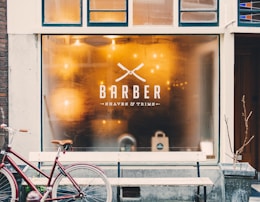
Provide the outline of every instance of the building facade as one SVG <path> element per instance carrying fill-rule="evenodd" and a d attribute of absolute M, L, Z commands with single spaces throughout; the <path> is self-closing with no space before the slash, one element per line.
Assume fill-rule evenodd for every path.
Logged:
<path fill-rule="evenodd" d="M 1 14 L 0 27 L 0 44 L 1 42 L 0 51 L 0 73 L 1 77 L 0 86 L 0 106 L 2 106 L 2 109 L 5 110 L 4 114 L 7 115 L 8 115 L 8 68 L 8 44 L 7 25 L 7 8 L 6 3 L 5 1 L 1 1 L 0 4 L 1 9 L 0 16 Z M 9 117 L 5 118 L 8 119 L 8 118 Z"/>
<path fill-rule="evenodd" d="M 256 75 L 259 71 L 259 21 L 260 3 L 243 0 L 232 0 L 228 1 L 210 0 L 197 1 L 191 0 L 119 0 L 115 1 L 89 0 L 19 0 L 7 0 L 7 17 L 8 53 L 3 49 L 4 57 L 8 59 L 8 89 L 3 82 L 7 77 L 6 61 L 1 62 L 1 104 L 6 112 L 8 107 L 8 121 L 11 126 L 17 128 L 27 128 L 29 133 L 17 136 L 14 142 L 14 147 L 23 154 L 28 155 L 29 151 L 46 151 L 53 150 L 50 139 L 73 139 L 75 150 L 86 151 L 165 151 L 166 156 L 167 152 L 204 150 L 208 157 L 207 165 L 217 166 L 219 162 L 231 162 L 232 150 L 239 148 L 244 140 L 244 123 L 241 114 L 241 99 L 245 94 L 248 110 L 254 111 L 250 120 L 250 131 L 255 137 L 246 148 L 242 156 L 244 161 L 249 161 L 255 168 L 260 169 L 260 160 L 258 156 L 259 128 L 259 80 Z M 2 101 L 8 99 L 8 106 Z"/>

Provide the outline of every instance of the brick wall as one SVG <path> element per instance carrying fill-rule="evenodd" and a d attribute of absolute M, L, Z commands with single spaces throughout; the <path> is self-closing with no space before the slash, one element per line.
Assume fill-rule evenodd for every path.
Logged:
<path fill-rule="evenodd" d="M 4 111 L 5 117 L 5 123 L 9 122 L 8 121 L 8 45 L 7 26 L 7 0 L 0 0 L 0 107 L 2 107 Z M 2 116 L 0 116 L 0 124 L 2 121 Z"/>

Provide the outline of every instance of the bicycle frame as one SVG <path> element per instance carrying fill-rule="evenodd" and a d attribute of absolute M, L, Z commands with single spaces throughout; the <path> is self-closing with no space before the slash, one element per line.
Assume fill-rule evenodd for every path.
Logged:
<path fill-rule="evenodd" d="M 6 162 L 10 163 L 10 164 L 17 173 L 21 176 L 23 180 L 25 180 L 32 190 L 33 191 L 37 192 L 37 193 L 42 199 L 45 195 L 41 193 L 25 173 L 15 162 L 8 154 L 12 154 L 13 155 L 20 160 L 43 176 L 48 179 L 48 181 L 46 185 L 45 184 L 46 188 L 51 187 L 53 186 L 52 179 L 57 166 L 62 174 L 65 174 L 72 183 L 74 186 L 78 191 L 78 197 L 81 194 L 80 189 L 78 185 L 75 181 L 70 175 L 66 173 L 65 168 L 61 163 L 59 160 L 59 157 L 60 149 L 59 149 L 55 158 L 54 161 L 51 171 L 49 175 L 44 172 L 27 160 L 25 159 L 13 150 L 12 149 L 11 147 L 7 147 L 3 157 L 2 162 L 0 165 L 0 169 L 4 167 L 6 167 Z M 57 198 L 46 198 L 45 201 L 59 200 L 64 199 L 72 198 L 77 196 L 72 195 L 70 196 L 65 196 Z M 17 188 L 17 182 L 15 181 Z M 46 192 L 47 191 L 43 192 L 46 193 Z"/>

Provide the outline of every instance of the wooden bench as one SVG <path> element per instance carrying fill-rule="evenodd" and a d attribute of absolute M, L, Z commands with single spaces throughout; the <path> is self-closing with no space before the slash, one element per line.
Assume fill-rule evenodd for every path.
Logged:
<path fill-rule="evenodd" d="M 117 177 L 108 178 L 112 186 L 125 187 L 142 186 L 146 186 L 150 185 L 154 186 L 158 185 L 162 186 L 197 186 L 197 195 L 200 196 L 200 188 L 198 187 L 203 187 L 204 192 L 203 196 L 205 202 L 207 199 L 207 194 L 206 187 L 214 185 L 209 177 L 201 177 L 200 172 L 200 162 L 206 161 L 206 156 L 201 152 L 130 152 L 65 152 L 67 153 L 60 156 L 60 161 L 66 164 L 70 164 L 74 162 L 85 162 L 101 166 L 102 165 L 117 166 Z M 196 171 L 197 173 L 195 177 L 165 177 L 161 178 L 157 177 L 126 177 L 122 176 L 121 170 L 123 166 L 158 166 L 158 165 L 162 166 L 163 165 L 168 166 L 185 165 L 196 166 Z M 38 162 L 41 166 L 46 164 L 50 165 L 50 162 L 54 162 L 53 161 L 57 152 L 31 152 L 29 155 L 29 161 L 34 162 Z M 36 184 L 42 185 L 46 184 L 46 180 L 40 178 L 35 178 L 31 180 Z"/>

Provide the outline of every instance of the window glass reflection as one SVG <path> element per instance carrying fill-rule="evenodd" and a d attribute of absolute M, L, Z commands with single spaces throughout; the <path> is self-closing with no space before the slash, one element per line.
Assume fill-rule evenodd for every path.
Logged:
<path fill-rule="evenodd" d="M 42 22 L 46 25 L 51 24 L 80 24 L 81 22 L 81 0 L 44 0 L 44 22 Z"/>
<path fill-rule="evenodd" d="M 91 12 L 89 16 L 90 16 L 89 22 L 100 22 L 98 23 L 105 22 L 126 22 L 126 13 L 124 12 Z"/>
<path fill-rule="evenodd" d="M 133 3 L 133 24 L 136 25 L 172 25 L 173 23 L 173 1 L 171 0 L 134 0 Z"/>
<path fill-rule="evenodd" d="M 106 151 L 132 150 L 139 151 L 154 151 L 154 146 L 159 150 L 173 151 L 180 150 L 186 151 L 199 150 L 202 142 L 210 142 L 215 155 L 218 142 L 218 57 L 218 35 L 122 35 L 118 36 L 110 35 L 44 35 L 42 51 L 43 59 L 42 69 L 43 79 L 43 131 L 44 149 L 51 147 L 49 140 L 53 138 L 72 138 L 76 150 Z"/>
<path fill-rule="evenodd" d="M 126 7 L 126 0 L 108 0 L 110 1 L 106 0 L 90 0 L 90 5 L 89 3 L 90 10 L 117 10 L 124 9 L 125 11 Z"/>
<path fill-rule="evenodd" d="M 217 9 L 217 0 L 181 0 L 181 9 L 204 9 L 202 10 L 209 9 Z"/>
<path fill-rule="evenodd" d="M 207 24 L 216 26 L 218 23 L 218 0 L 180 0 L 180 23 L 182 26 L 189 25 L 199 26 L 206 23 Z"/>
<path fill-rule="evenodd" d="M 127 6 L 127 0 L 108 0 L 110 1 L 104 0 L 89 0 L 88 2 L 87 0 L 88 6 L 88 26 L 126 26 L 128 22 L 127 13 L 128 13 Z"/>
<path fill-rule="evenodd" d="M 217 20 L 217 14 L 214 12 L 184 12 L 182 13 L 181 14 L 181 21 L 184 22 L 205 22 L 203 23 L 208 22 L 216 22 Z"/>

